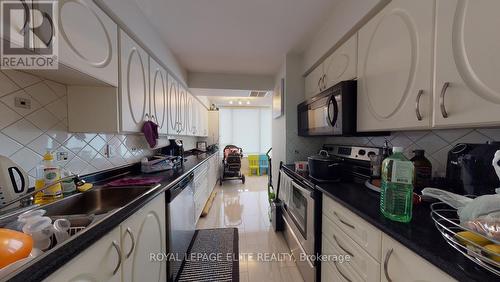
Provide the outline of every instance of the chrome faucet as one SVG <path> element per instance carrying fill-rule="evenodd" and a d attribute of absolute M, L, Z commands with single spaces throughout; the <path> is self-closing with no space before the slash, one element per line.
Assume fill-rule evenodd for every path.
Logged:
<path fill-rule="evenodd" d="M 68 180 L 72 179 L 77 187 L 83 186 L 86 182 L 77 175 L 75 175 L 77 174 L 62 178 L 52 183 L 46 185 L 40 188 L 19 197 L 15 199 L 9 201 L 0 207 L 0 209 L 4 209 L 4 208 L 13 204 L 17 202 L 21 202 L 21 207 L 25 207 L 29 206 L 33 204 L 33 196 L 37 193 L 45 190 L 55 185 Z"/>

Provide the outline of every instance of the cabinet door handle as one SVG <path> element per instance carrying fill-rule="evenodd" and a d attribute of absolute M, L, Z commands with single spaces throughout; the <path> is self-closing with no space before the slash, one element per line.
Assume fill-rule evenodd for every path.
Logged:
<path fill-rule="evenodd" d="M 392 282 L 392 280 L 389 276 L 388 269 L 388 264 L 391 256 L 393 252 L 393 250 L 392 248 L 387 251 L 384 261 L 384 273 L 385 277 L 388 282 Z"/>
<path fill-rule="evenodd" d="M 326 89 L 327 88 L 327 84 L 326 80 L 327 76 L 325 73 L 323 76 L 323 89 Z"/>
<path fill-rule="evenodd" d="M 121 250 L 117 242 L 113 240 L 112 245 L 115 249 L 118 255 L 118 263 L 113 271 L 113 275 L 115 275 L 118 271 L 122 263 L 122 255 Z"/>
<path fill-rule="evenodd" d="M 443 118 L 448 118 L 448 114 L 446 110 L 445 103 L 444 98 L 445 100 L 445 96 L 448 86 L 449 88 L 450 83 L 449 82 L 445 82 L 443 85 L 440 96 L 440 101 L 439 99 L 440 105 L 440 107 Z"/>
<path fill-rule="evenodd" d="M 341 271 L 340 270 L 337 265 L 337 263 L 335 260 L 334 263 L 333 263 L 337 271 L 346 281 L 350 282 L 353 280 L 351 280 Z"/>
<path fill-rule="evenodd" d="M 135 246 L 135 238 L 130 227 L 129 226 L 126 230 L 126 232 L 130 237 L 132 244 L 131 248 L 127 254 L 126 255 L 126 259 L 128 259 L 132 254 L 134 250 Z"/>
<path fill-rule="evenodd" d="M 321 92 L 322 88 L 322 83 L 321 85 L 322 78 L 319 78 L 317 85 L 318 85 L 318 88 Z"/>
<path fill-rule="evenodd" d="M 416 100 L 416 104 L 415 108 L 417 120 L 420 121 L 422 120 L 422 116 L 421 115 L 419 106 L 420 104 L 420 99 L 424 92 L 423 90 L 419 90 L 417 94 Z"/>
<path fill-rule="evenodd" d="M 344 220 L 335 212 L 334 211 L 334 215 L 338 218 L 340 222 L 349 227 L 353 229 L 355 229 L 355 226 L 349 223 Z"/>
<path fill-rule="evenodd" d="M 354 257 L 354 255 L 344 247 L 342 246 L 334 234 L 333 237 L 333 238 L 342 251 L 343 251 L 352 257 Z"/>

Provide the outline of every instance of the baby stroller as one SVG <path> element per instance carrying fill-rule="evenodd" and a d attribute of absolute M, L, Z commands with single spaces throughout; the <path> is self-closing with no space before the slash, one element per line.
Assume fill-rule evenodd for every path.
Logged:
<path fill-rule="evenodd" d="M 245 184 L 245 175 L 241 173 L 241 160 L 243 156 L 242 149 L 234 145 L 227 145 L 224 149 L 223 154 L 224 152 L 223 163 L 223 168 L 219 182 L 222 187 L 223 181 L 228 180 L 241 180 Z"/>

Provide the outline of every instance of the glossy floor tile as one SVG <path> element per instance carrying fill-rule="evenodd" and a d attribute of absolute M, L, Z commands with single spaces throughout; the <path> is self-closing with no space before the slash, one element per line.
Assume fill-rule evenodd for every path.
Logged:
<path fill-rule="evenodd" d="M 274 232 L 269 220 L 269 205 L 267 199 L 267 176 L 247 176 L 245 185 L 238 181 L 229 181 L 215 188 L 217 195 L 208 215 L 199 219 L 197 229 L 210 228 L 235 227 L 239 229 L 240 268 L 240 282 L 253 281 L 257 282 L 272 281 L 294 282 L 303 280 L 295 264 L 289 255 L 289 250 L 282 234 Z"/>

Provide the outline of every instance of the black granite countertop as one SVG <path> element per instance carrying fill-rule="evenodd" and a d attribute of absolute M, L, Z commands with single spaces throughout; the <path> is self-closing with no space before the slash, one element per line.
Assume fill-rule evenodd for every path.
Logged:
<path fill-rule="evenodd" d="M 413 210 L 412 221 L 409 223 L 400 223 L 389 220 L 382 215 L 379 209 L 379 193 L 370 190 L 362 184 L 352 183 L 342 183 L 316 184 L 309 177 L 300 175 L 294 172 L 294 165 L 285 165 L 284 169 L 301 180 L 316 186 L 319 191 L 333 199 L 377 228 L 451 276 L 460 281 L 499 281 L 500 278 L 478 266 L 447 244 L 442 236 L 435 226 L 430 215 L 430 206 L 427 202 L 414 206 Z"/>
<path fill-rule="evenodd" d="M 94 223 L 60 246 L 56 247 L 3 279 L 10 281 L 40 281 L 44 279 L 102 237 L 122 223 L 126 219 L 153 199 L 163 193 L 167 193 L 166 197 L 169 197 L 168 192 L 170 188 L 192 172 L 206 160 L 218 152 L 217 151 L 204 153 L 187 155 L 184 160 L 184 165 L 179 169 L 147 174 L 141 174 L 140 168 L 137 164 L 121 168 L 98 173 L 84 177 L 86 181 L 102 185 L 117 178 L 135 176 L 156 177 L 160 176 L 164 178 L 149 190 L 125 206 L 114 211 L 99 221 Z M 119 188 L 109 188 L 112 189 L 121 189 Z"/>

